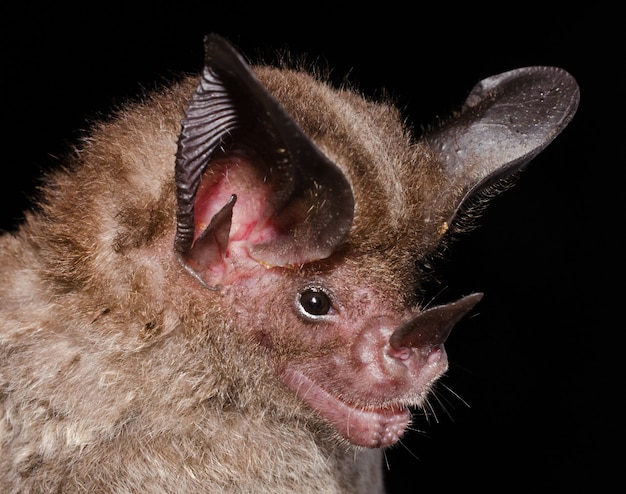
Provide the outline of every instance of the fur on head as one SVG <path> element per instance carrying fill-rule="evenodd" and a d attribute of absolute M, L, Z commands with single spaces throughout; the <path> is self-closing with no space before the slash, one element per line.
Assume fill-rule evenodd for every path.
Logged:
<path fill-rule="evenodd" d="M 448 237 L 469 202 L 517 171 L 553 140 L 572 118 L 578 102 L 578 87 L 569 73 L 554 67 L 527 67 L 491 77 L 476 85 L 459 113 L 416 141 L 392 104 L 367 99 L 348 88 L 336 88 L 312 74 L 290 69 L 247 65 L 233 47 L 217 35 L 206 37 L 206 64 L 200 77 L 186 78 L 118 111 L 111 119 L 97 123 L 69 157 L 65 168 L 49 176 L 38 204 L 15 234 L 4 234 L 0 239 L 0 353 L 0 482 L 9 492 L 90 487 L 113 491 L 188 492 L 212 490 L 287 492 L 303 483 L 316 492 L 365 492 L 366 486 L 381 489 L 380 448 L 398 443 L 410 421 L 409 407 L 421 405 L 447 365 L 443 344 L 454 324 L 480 300 L 480 293 L 425 310 L 419 298 L 422 265 Z"/>

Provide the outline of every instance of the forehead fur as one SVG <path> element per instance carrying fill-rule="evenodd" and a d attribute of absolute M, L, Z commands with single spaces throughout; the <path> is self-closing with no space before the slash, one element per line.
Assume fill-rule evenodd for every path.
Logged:
<path fill-rule="evenodd" d="M 258 66 L 255 70 L 260 80 L 315 143 L 348 176 L 355 198 L 355 218 L 349 241 L 364 253 L 387 251 L 390 257 L 396 255 L 419 257 L 432 249 L 433 245 L 426 240 L 432 236 L 433 244 L 438 243 L 441 220 L 437 213 L 441 208 L 429 207 L 437 205 L 437 191 L 441 186 L 442 175 L 439 164 L 422 145 L 414 140 L 398 108 L 389 102 L 369 99 L 349 88 L 336 88 L 319 76 L 307 72 Z M 414 252 L 419 245 L 425 252 Z"/>

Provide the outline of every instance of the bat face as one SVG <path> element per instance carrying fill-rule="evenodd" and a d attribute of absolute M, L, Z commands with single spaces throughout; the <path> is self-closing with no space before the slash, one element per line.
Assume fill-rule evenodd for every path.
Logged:
<path fill-rule="evenodd" d="M 579 96 L 577 82 L 565 71 L 552 67 L 525 67 L 482 80 L 470 93 L 461 111 L 417 140 L 404 125 L 399 111 L 385 102 L 369 101 L 348 88 L 335 88 L 304 71 L 248 66 L 231 45 L 217 35 L 205 38 L 205 66 L 199 79 L 188 79 L 98 125 L 76 153 L 74 165 L 52 176 L 40 205 L 15 235 L 0 237 L 0 269 L 7 282 L 0 287 L 0 350 L 2 354 L 0 408 L 0 480 L 12 486 L 85 486 L 114 480 L 144 486 L 155 484 L 154 465 L 178 480 L 183 491 L 237 485 L 259 485 L 261 477 L 289 479 L 295 467 L 328 486 L 332 474 L 319 474 L 338 454 L 337 441 L 347 450 L 339 476 L 354 467 L 356 454 L 397 444 L 411 422 L 410 407 L 423 405 L 434 383 L 448 368 L 444 344 L 454 325 L 471 311 L 483 294 L 475 293 L 442 305 L 424 307 L 420 290 L 425 274 L 420 268 L 465 225 L 466 217 L 555 138 L 575 114 Z M 263 458 L 279 449 L 285 465 L 272 470 Z M 321 452 L 315 461 L 301 457 L 313 449 Z"/>
<path fill-rule="evenodd" d="M 567 73 L 553 68 L 520 69 L 482 81 L 470 95 L 461 114 L 420 141 L 414 143 L 391 108 L 362 100 L 352 93 L 332 90 L 304 74 L 260 69 L 254 74 L 227 43 L 212 36 L 207 39 L 207 62 L 202 82 L 187 110 L 177 154 L 178 218 L 176 246 L 180 261 L 207 289 L 232 290 L 237 299 L 231 306 L 246 308 L 237 327 L 246 328 L 269 351 L 288 358 L 275 358 L 278 378 L 351 444 L 367 447 L 390 446 L 399 440 L 410 421 L 409 406 L 422 404 L 433 382 L 448 368 L 443 343 L 454 325 L 480 300 L 481 294 L 472 294 L 456 302 L 422 311 L 413 294 L 420 281 L 414 265 L 431 255 L 463 206 L 489 184 L 515 172 L 541 150 L 571 118 L 578 99 L 576 84 Z M 273 291 L 281 295 L 268 307 L 268 293 Z M 276 324 L 277 306 L 288 309 Z"/>

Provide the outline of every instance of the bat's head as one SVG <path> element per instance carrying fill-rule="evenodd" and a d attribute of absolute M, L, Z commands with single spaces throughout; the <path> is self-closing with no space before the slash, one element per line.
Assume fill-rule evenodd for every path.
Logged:
<path fill-rule="evenodd" d="M 483 80 L 473 89 L 459 114 L 414 142 L 396 110 L 389 105 L 367 100 L 350 90 L 333 88 L 305 73 L 269 68 L 251 70 L 235 50 L 219 36 L 206 37 L 206 62 L 200 83 L 187 108 L 178 145 L 176 179 L 178 205 L 175 252 L 192 280 L 212 297 L 219 296 L 229 303 L 235 324 L 272 357 L 278 379 L 342 438 L 359 447 L 390 446 L 399 440 L 410 421 L 409 407 L 422 404 L 432 385 L 448 367 L 443 345 L 453 326 L 472 309 L 482 296 L 475 293 L 445 305 L 421 308 L 416 291 L 421 279 L 416 267 L 435 252 L 465 206 L 493 184 L 521 169 L 569 123 L 578 103 L 578 86 L 567 72 L 553 67 L 532 67 L 514 70 Z"/>

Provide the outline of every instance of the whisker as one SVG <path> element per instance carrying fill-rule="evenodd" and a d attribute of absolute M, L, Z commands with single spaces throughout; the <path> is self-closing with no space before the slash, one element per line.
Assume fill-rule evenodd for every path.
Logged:
<path fill-rule="evenodd" d="M 468 408 L 471 408 L 470 404 L 464 399 L 456 392 L 450 387 L 444 383 L 442 383 L 438 384 L 442 387 L 455 398 Z"/>
<path fill-rule="evenodd" d="M 435 301 L 443 294 L 448 287 L 444 286 L 436 293 L 432 296 L 430 298 L 425 304 L 422 310 L 425 310 L 429 308 L 433 305 L 435 305 Z"/>
<path fill-rule="evenodd" d="M 387 452 L 384 448 L 383 450 L 383 455 L 384 465 L 387 471 L 390 471 L 390 466 L 389 459 L 387 455 Z"/>
<path fill-rule="evenodd" d="M 404 443 L 401 439 L 398 444 L 414 458 L 415 460 L 420 461 L 420 458 Z"/>

